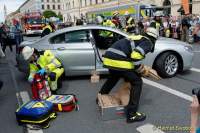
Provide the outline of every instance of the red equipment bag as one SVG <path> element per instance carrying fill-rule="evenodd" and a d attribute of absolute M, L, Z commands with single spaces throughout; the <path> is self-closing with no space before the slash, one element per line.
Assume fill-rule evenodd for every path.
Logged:
<path fill-rule="evenodd" d="M 42 99 L 40 100 L 48 98 L 50 95 L 51 97 L 51 93 L 49 85 L 47 79 L 48 78 L 46 74 L 42 75 L 41 75 L 37 73 L 34 75 L 34 78 L 32 84 L 32 95 L 33 99 L 38 99 L 36 100 Z"/>
<path fill-rule="evenodd" d="M 73 94 L 63 94 L 59 95 L 53 95 L 46 99 L 48 101 L 53 103 L 54 105 L 54 109 L 55 111 L 64 112 L 69 112 L 75 110 L 73 109 L 79 110 L 78 101 L 75 95 Z"/>

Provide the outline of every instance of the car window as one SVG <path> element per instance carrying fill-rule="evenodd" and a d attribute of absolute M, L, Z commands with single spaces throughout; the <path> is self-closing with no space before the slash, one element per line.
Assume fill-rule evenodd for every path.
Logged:
<path fill-rule="evenodd" d="M 50 39 L 50 41 L 52 44 L 56 44 L 69 43 L 75 43 L 84 42 L 88 42 L 89 38 L 89 31 L 85 30 L 81 30 L 79 31 L 74 31 L 61 34 L 58 35 L 53 37 L 53 38 Z"/>
<path fill-rule="evenodd" d="M 124 36 L 112 31 L 107 30 L 103 30 L 99 29 L 101 30 L 97 29 L 99 30 L 93 30 L 92 33 L 95 40 L 96 44 L 99 49 L 108 49 L 112 44 L 121 39 L 125 37 Z"/>

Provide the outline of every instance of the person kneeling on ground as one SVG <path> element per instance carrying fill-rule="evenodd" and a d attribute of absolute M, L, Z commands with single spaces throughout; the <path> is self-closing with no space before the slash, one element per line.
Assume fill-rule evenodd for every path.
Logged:
<path fill-rule="evenodd" d="M 131 122 L 141 121 L 145 120 L 146 117 L 144 113 L 141 113 L 137 112 L 139 104 L 140 97 L 142 89 L 142 81 L 141 74 L 145 73 L 144 69 L 144 65 L 142 64 L 142 60 L 145 59 L 145 55 L 150 52 L 154 51 L 155 44 L 157 39 L 159 35 L 156 29 L 152 27 L 148 27 L 145 34 L 143 35 L 133 35 L 128 38 L 124 39 L 122 39 L 114 43 L 106 52 L 104 56 L 103 63 L 104 67 L 108 68 L 110 74 L 108 79 L 102 87 L 100 91 L 98 92 L 101 94 L 108 94 L 111 90 L 116 84 L 119 80 L 121 78 L 125 79 L 125 81 L 130 82 L 131 86 L 129 102 L 125 109 L 126 111 L 127 123 L 133 123 Z"/>
<path fill-rule="evenodd" d="M 28 46 L 25 46 L 22 51 L 22 56 L 23 54 L 24 59 L 30 62 L 29 67 L 30 65 L 30 73 L 28 79 L 28 81 L 32 83 L 34 75 L 37 73 L 43 74 L 46 72 L 49 76 L 49 81 L 50 87 L 52 91 L 52 93 L 56 93 L 56 91 L 58 87 L 58 82 L 57 82 L 59 78 L 60 78 L 64 71 L 64 69 L 61 64 L 61 63 L 54 55 L 50 50 L 45 50 L 43 54 L 41 54 L 35 49 Z"/>

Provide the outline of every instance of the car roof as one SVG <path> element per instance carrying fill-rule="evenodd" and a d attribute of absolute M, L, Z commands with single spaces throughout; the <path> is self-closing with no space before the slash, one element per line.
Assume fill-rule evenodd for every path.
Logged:
<path fill-rule="evenodd" d="M 124 31 L 123 31 L 119 29 L 106 26 L 96 25 L 82 25 L 80 26 L 76 26 L 68 27 L 61 29 L 57 30 L 54 32 L 44 37 L 39 40 L 38 41 L 38 42 L 48 40 L 53 37 L 57 35 L 62 34 L 66 32 L 74 31 L 83 30 L 89 30 L 96 29 L 109 30 L 115 32 L 124 36 L 127 37 L 130 35 Z M 183 43 L 183 42 L 169 38 L 161 37 L 159 37 L 158 41 L 161 43 Z"/>
<path fill-rule="evenodd" d="M 82 30 L 98 29 L 107 30 L 113 31 L 121 34 L 125 36 L 129 35 L 128 34 L 116 28 L 109 27 L 107 26 L 93 25 L 85 25 L 81 26 L 76 26 L 68 27 L 61 29 L 58 30 L 51 34 L 50 35 L 50 36 L 54 36 L 59 34 L 71 31 Z"/>

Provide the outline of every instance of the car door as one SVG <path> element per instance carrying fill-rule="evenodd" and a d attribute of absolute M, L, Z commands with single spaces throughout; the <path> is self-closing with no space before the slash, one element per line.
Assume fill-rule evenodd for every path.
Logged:
<path fill-rule="evenodd" d="M 53 46 L 53 50 L 55 51 L 56 55 L 61 61 L 65 69 L 65 73 L 66 77 L 68 74 L 69 76 L 74 75 L 84 75 L 88 74 L 94 69 L 95 63 L 94 49 L 93 49 L 92 45 L 89 40 L 89 30 L 79 30 L 75 31 L 72 31 L 60 34 L 55 36 L 50 39 L 50 42 Z"/>
<path fill-rule="evenodd" d="M 99 71 L 101 73 L 105 73 L 106 69 L 103 66 L 102 61 L 102 57 L 105 52 L 112 44 L 121 39 L 125 38 L 125 35 L 119 34 L 121 33 L 116 32 L 106 29 L 107 30 L 103 29 L 93 29 L 92 32 L 92 36 L 94 40 L 95 49 L 95 53 L 97 57 L 96 60 L 96 65 L 97 71 Z M 108 32 L 112 34 L 112 36 L 102 36 L 101 32 L 102 33 L 104 32 Z"/>

